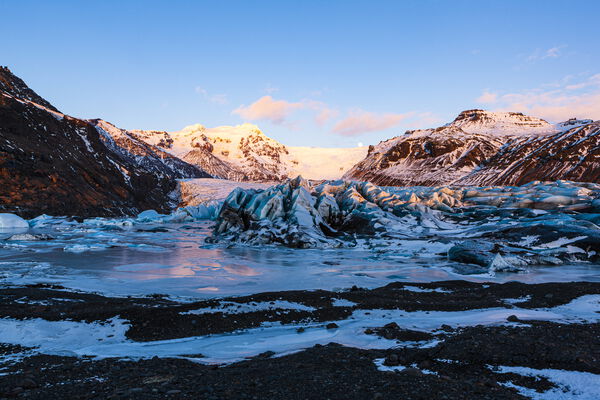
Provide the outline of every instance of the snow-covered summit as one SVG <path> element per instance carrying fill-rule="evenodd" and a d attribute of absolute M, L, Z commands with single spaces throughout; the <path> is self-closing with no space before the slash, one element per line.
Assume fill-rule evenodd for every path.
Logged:
<path fill-rule="evenodd" d="M 370 147 L 367 157 L 356 165 L 344 175 L 343 179 L 366 180 L 381 185 L 395 186 L 461 184 L 478 185 L 507 184 L 522 184 L 537 180 L 543 181 L 561 179 L 596 182 L 600 173 L 596 160 L 599 152 L 600 138 L 598 134 L 598 123 L 587 120 L 574 119 L 555 125 L 541 119 L 514 112 L 492 112 L 480 110 L 468 110 L 460 113 L 454 121 L 439 128 L 410 131 L 403 135 L 392 138 Z"/>
<path fill-rule="evenodd" d="M 542 119 L 530 116 L 517 112 L 494 112 L 477 109 L 462 111 L 448 126 L 457 127 L 468 133 L 478 134 L 499 135 L 517 135 L 548 134 L 557 132 L 557 128 L 553 125 Z"/>
<path fill-rule="evenodd" d="M 140 139 L 150 144 L 157 146 L 189 163 L 199 166 L 214 176 L 240 181 L 280 181 L 293 176 L 302 175 L 312 179 L 337 179 L 367 154 L 367 147 L 343 148 L 295 147 L 285 145 L 263 133 L 258 126 L 248 123 L 239 125 L 208 128 L 201 124 L 188 125 L 180 131 L 172 132 L 148 131 L 131 131 Z"/>

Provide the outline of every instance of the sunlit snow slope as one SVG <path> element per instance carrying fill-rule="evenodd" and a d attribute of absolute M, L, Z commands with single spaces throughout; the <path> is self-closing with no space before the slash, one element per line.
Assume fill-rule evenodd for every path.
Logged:
<path fill-rule="evenodd" d="M 254 124 L 208 128 L 196 123 L 177 132 L 143 131 L 132 131 L 137 137 L 153 145 L 158 146 L 187 162 L 198 166 L 217 177 L 240 181 L 278 181 L 300 175 L 308 179 L 337 179 L 367 154 L 367 147 L 345 148 L 294 147 L 286 146 L 267 136 Z"/>

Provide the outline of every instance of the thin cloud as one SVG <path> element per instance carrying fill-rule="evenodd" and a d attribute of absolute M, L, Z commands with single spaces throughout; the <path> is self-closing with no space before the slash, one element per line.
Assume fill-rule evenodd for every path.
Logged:
<path fill-rule="evenodd" d="M 562 44 L 561 46 L 557 46 L 549 48 L 545 50 L 541 49 L 537 49 L 531 54 L 527 57 L 527 61 L 531 62 L 543 60 L 551 58 L 559 58 L 562 54 L 562 50 L 568 46 Z"/>
<path fill-rule="evenodd" d="M 487 91 L 484 91 L 480 97 L 475 100 L 479 103 L 489 104 L 494 103 L 497 101 L 498 94 L 490 92 L 486 90 Z"/>
<path fill-rule="evenodd" d="M 345 118 L 337 122 L 334 126 L 332 130 L 334 133 L 345 136 L 354 136 L 370 132 L 382 131 L 397 126 L 401 121 L 409 116 L 408 114 L 394 114 L 390 113 L 386 114 L 378 114 L 361 110 L 354 110 Z"/>
<path fill-rule="evenodd" d="M 270 95 L 274 93 L 279 91 L 280 90 L 278 87 L 272 86 L 269 82 L 263 91 Z"/>
<path fill-rule="evenodd" d="M 559 122 L 573 117 L 580 118 L 600 119 L 600 74 L 595 74 L 581 81 L 568 84 L 564 83 L 559 86 L 548 89 L 544 86 L 520 92 L 500 94 L 496 94 L 496 101 L 497 111 L 515 111 L 546 119 L 553 122 Z M 480 100 L 487 93 L 485 92 L 476 101 Z"/>
<path fill-rule="evenodd" d="M 290 114 L 294 111 L 305 107 L 305 104 L 301 102 L 289 102 L 285 100 L 275 100 L 269 95 L 262 97 L 253 103 L 247 106 L 243 105 L 232 111 L 232 113 L 240 115 L 243 118 L 249 120 L 267 120 L 277 124 L 283 124 Z"/>
<path fill-rule="evenodd" d="M 279 125 L 284 125 L 291 129 L 299 129 L 302 122 L 306 122 L 308 118 L 312 118 L 313 123 L 318 126 L 331 126 L 331 132 L 343 136 L 357 136 L 365 133 L 383 131 L 398 126 L 400 122 L 410 117 L 412 122 L 422 124 L 428 123 L 439 120 L 430 113 L 419 113 L 411 112 L 402 114 L 394 113 L 379 113 L 369 112 L 358 108 L 348 111 L 343 118 L 339 119 L 340 111 L 321 101 L 306 99 L 295 102 L 279 99 L 274 99 L 271 95 L 266 95 L 248 105 L 242 105 L 231 112 L 246 120 L 251 121 L 263 120 Z M 302 120 L 291 120 L 295 113 L 302 111 Z"/>
<path fill-rule="evenodd" d="M 339 111 L 325 107 L 321 109 L 320 109 L 318 113 L 315 115 L 315 122 L 319 125 L 324 125 L 331 120 L 335 118 L 339 115 Z"/>
<path fill-rule="evenodd" d="M 228 96 L 225 94 L 217 94 L 211 95 L 207 90 L 200 86 L 195 87 L 196 94 L 197 93 L 201 95 L 212 103 L 222 105 L 228 104 Z"/>
<path fill-rule="evenodd" d="M 210 96 L 209 100 L 213 103 L 217 104 L 222 105 L 228 104 L 228 98 L 226 94 L 215 94 L 217 95 Z"/>

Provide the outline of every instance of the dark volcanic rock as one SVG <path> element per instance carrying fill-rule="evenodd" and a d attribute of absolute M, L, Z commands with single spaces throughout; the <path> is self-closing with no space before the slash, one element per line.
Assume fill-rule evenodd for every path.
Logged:
<path fill-rule="evenodd" d="M 513 139 L 504 145 L 500 151 L 490 158 L 476 171 L 460 180 L 458 184 L 473 185 L 519 185 L 538 180 L 542 181 L 567 180 L 582 182 L 600 182 L 600 122 L 591 122 L 553 135 L 536 137 L 521 137 Z"/>
<path fill-rule="evenodd" d="M 172 174 L 160 174 L 136 162 L 130 157 L 110 150 L 101 139 L 99 132 L 90 122 L 62 114 L 25 85 L 22 80 L 13 75 L 7 67 L 0 68 L 0 211 L 13 212 L 25 217 L 32 217 L 40 214 L 86 216 L 112 216 L 133 214 L 145 209 L 154 209 L 160 212 L 168 212 L 172 201 L 168 195 L 177 187 Z"/>
<path fill-rule="evenodd" d="M 332 343 L 281 356 L 268 351 L 238 363 L 216 366 L 180 359 L 158 358 L 135 360 L 81 358 L 38 354 L 32 349 L 0 343 L 0 397 L 39 399 L 117 398 L 140 399 L 263 399 L 370 399 L 377 398 L 426 399 L 522 399 L 515 389 L 505 386 L 508 382 L 542 392 L 557 387 L 544 377 L 530 377 L 499 371 L 497 366 L 514 366 L 600 373 L 600 323 L 559 323 L 517 320 L 512 326 L 443 327 L 433 337 L 426 332 L 407 330 L 392 322 L 380 328 L 372 328 L 371 333 L 402 341 L 438 340 L 432 347 L 397 346 L 384 350 L 366 350 L 344 347 Z M 236 331 L 258 326 L 267 321 L 288 324 L 308 323 L 305 330 L 298 330 L 298 335 L 306 335 L 313 321 L 325 322 L 350 318 L 351 308 L 333 306 L 333 299 L 351 300 L 359 310 L 463 310 L 513 306 L 514 298 L 524 298 L 517 307 L 531 309 L 565 304 L 580 296 L 600 293 L 600 283 L 586 282 L 552 283 L 530 285 L 516 282 L 502 284 L 459 281 L 425 283 L 395 283 L 371 290 L 355 288 L 344 292 L 312 291 L 296 291 L 261 293 L 248 296 L 188 303 L 181 303 L 156 296 L 145 298 L 111 298 L 94 294 L 71 292 L 41 285 L 0 289 L 0 318 L 42 318 L 47 320 L 104 321 L 117 315 L 132 322 L 127 337 L 135 341 L 156 340 Z M 297 302 L 315 308 L 311 311 L 283 313 L 278 309 L 246 312 L 186 314 L 190 310 L 220 306 L 224 302 L 251 305 L 258 302 L 274 302 L 279 300 Z M 401 372 L 385 372 L 377 369 L 375 362 L 404 368 Z M 202 358 L 202 354 L 192 353 L 181 357 Z M 406 290 L 407 286 L 424 289 L 418 292 Z M 16 353 L 24 353 L 23 357 L 11 358 Z"/>

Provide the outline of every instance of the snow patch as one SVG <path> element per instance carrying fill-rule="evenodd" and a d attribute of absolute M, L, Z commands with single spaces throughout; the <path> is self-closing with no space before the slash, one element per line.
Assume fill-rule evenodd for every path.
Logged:
<path fill-rule="evenodd" d="M 517 389 L 520 394 L 536 400 L 565 400 L 569 399 L 586 400 L 596 400 L 600 398 L 600 375 L 594 374 L 588 372 L 572 371 L 552 369 L 536 369 L 525 367 L 502 366 L 491 369 L 495 372 L 500 373 L 513 373 L 534 378 L 543 377 L 554 383 L 557 387 L 541 393 L 534 390 L 516 385 L 511 382 L 505 385 Z"/>

